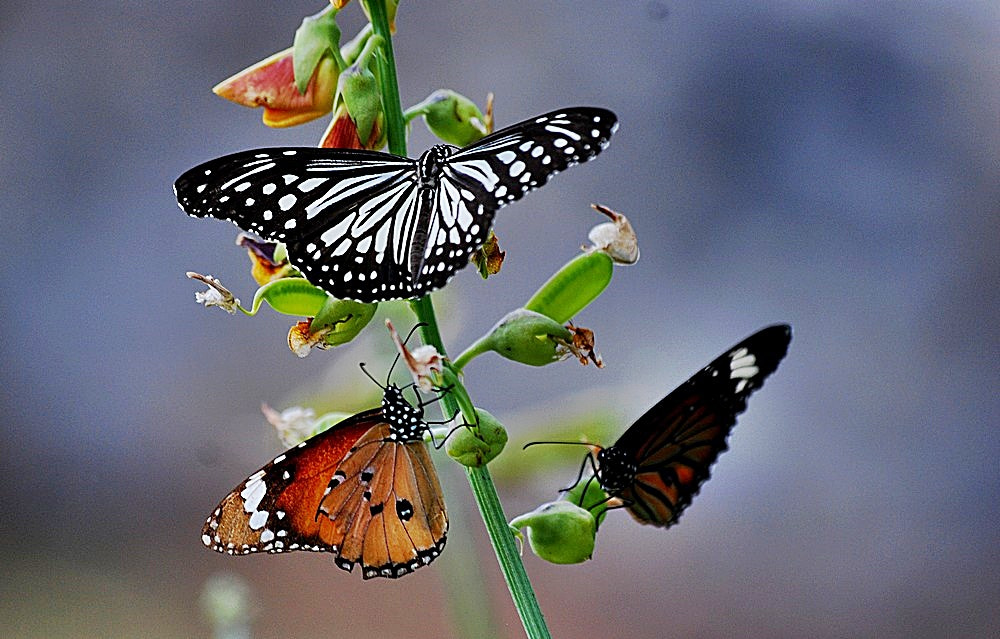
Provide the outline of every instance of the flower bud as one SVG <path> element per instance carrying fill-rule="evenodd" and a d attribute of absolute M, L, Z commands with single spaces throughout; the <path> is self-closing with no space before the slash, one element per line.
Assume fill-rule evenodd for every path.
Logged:
<path fill-rule="evenodd" d="M 486 465 L 502 451 L 508 440 L 506 431 L 502 424 L 493 416 L 483 409 L 477 408 L 478 425 L 469 425 L 457 429 L 448 440 L 446 446 L 446 453 L 460 464 L 470 467 L 480 467 Z"/>
<path fill-rule="evenodd" d="M 517 517 L 510 522 L 510 526 L 517 531 L 517 536 L 522 537 L 524 529 L 527 529 L 527 538 L 532 551 L 541 558 L 554 564 L 569 564 L 580 563 L 591 558 L 593 553 L 596 533 L 596 522 L 590 512 L 568 501 L 557 501 L 544 504 L 533 511 Z"/>
<path fill-rule="evenodd" d="M 524 309 L 516 309 L 508 314 L 495 325 L 489 334 L 480 340 L 479 350 L 494 350 L 502 356 L 518 362 L 534 366 L 542 366 L 565 358 L 567 353 L 564 344 L 571 342 L 574 336 L 565 326 L 540 313 Z"/>
<path fill-rule="evenodd" d="M 613 265 L 612 257 L 603 252 L 596 251 L 578 255 L 567 263 L 540 288 L 525 305 L 526 309 L 546 316 L 559 323 L 566 322 L 593 301 L 604 290 L 611 280 Z"/>
<path fill-rule="evenodd" d="M 316 314 L 311 323 L 313 330 L 330 328 L 324 340 L 327 346 L 338 346 L 349 342 L 354 339 L 371 320 L 378 306 L 378 303 L 366 303 L 340 299 L 328 296 L 322 308 Z"/>
<path fill-rule="evenodd" d="M 396 30 L 395 19 L 398 8 L 399 0 L 385 0 L 385 7 L 386 15 L 389 25 L 390 33 L 395 34 Z M 338 9 L 349 3 L 349 0 L 331 0 L 331 4 Z M 369 21 L 372 21 L 371 16 L 367 2 L 362 2 L 361 5 L 364 12 Z"/>
<path fill-rule="evenodd" d="M 340 55 L 339 44 L 341 33 L 336 21 L 337 8 L 327 7 L 314 15 L 305 17 L 300 25 L 296 30 L 293 42 L 294 76 L 295 85 L 300 94 L 306 93 L 309 78 L 313 75 L 314 70 L 323 58 L 336 57 Z"/>
<path fill-rule="evenodd" d="M 407 110 L 407 115 L 412 118 L 417 115 L 422 115 L 429 130 L 443 141 L 460 147 L 464 147 L 477 141 L 490 132 L 490 121 L 480 110 L 476 104 L 464 96 L 453 91 L 441 89 L 434 92 L 423 101 Z"/>
<path fill-rule="evenodd" d="M 337 95 L 344 105 L 356 128 L 358 139 L 364 142 L 368 142 L 379 119 L 383 114 L 381 99 L 378 84 L 374 75 L 370 70 L 360 65 L 360 60 L 341 72 L 338 82 Z M 376 42 L 374 37 L 368 44 Z"/>
<path fill-rule="evenodd" d="M 349 114 L 345 105 L 341 103 L 337 108 L 330 124 L 322 137 L 319 146 L 323 148 L 358 149 L 377 150 L 385 146 L 387 137 L 384 120 L 384 113 L 380 113 L 376 120 L 368 138 L 363 142 L 359 137 L 357 126 Z"/>

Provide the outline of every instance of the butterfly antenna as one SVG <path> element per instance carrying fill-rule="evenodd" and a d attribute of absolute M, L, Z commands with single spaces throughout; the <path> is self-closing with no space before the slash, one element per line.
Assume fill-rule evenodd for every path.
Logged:
<path fill-rule="evenodd" d="M 387 389 L 387 384 L 385 385 L 381 384 L 377 379 L 370 374 L 366 367 L 365 363 L 361 362 L 359 366 L 365 375 L 374 383 L 385 392 Z"/>
<path fill-rule="evenodd" d="M 553 444 L 576 445 L 594 446 L 600 448 L 600 447 L 595 444 L 589 442 L 571 441 L 535 441 L 525 444 L 522 448 L 522 450 L 526 449 L 531 446 L 544 444 L 546 445 Z"/>
<path fill-rule="evenodd" d="M 593 474 L 587 481 L 588 485 L 593 480 L 598 478 L 598 472 L 594 455 L 589 451 L 584 458 L 579 470 L 578 475 L 574 482 L 569 486 L 559 490 L 560 493 L 564 493 L 569 491 L 576 487 L 582 479 L 585 470 L 589 461 Z M 589 486 L 585 486 L 582 495 L 585 495 Z M 583 497 L 581 497 L 581 505 L 582 501 Z"/>

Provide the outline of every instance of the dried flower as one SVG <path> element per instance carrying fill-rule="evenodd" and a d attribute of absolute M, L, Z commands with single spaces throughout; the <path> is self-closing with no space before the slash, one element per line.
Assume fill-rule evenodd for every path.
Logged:
<path fill-rule="evenodd" d="M 227 288 L 223 286 L 219 280 L 210 275 L 202 275 L 195 272 L 186 272 L 188 278 L 197 280 L 209 286 L 208 290 L 195 293 L 196 302 L 208 307 L 216 306 L 231 314 L 235 314 L 240 305 L 239 301 Z"/>

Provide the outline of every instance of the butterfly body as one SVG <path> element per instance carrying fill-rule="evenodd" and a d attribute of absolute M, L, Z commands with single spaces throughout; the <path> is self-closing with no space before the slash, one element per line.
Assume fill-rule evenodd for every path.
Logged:
<path fill-rule="evenodd" d="M 445 546 L 448 522 L 440 484 L 422 437 L 428 426 L 423 420 L 423 407 L 410 404 L 397 386 L 388 385 L 380 408 L 356 414 L 281 454 L 234 489 L 209 516 L 202 530 L 202 542 L 215 551 L 235 555 L 285 552 L 299 550 L 332 552 L 337 565 L 350 572 L 360 562 L 363 576 L 397 578 L 431 562 Z"/>
<path fill-rule="evenodd" d="M 290 261 L 313 283 L 336 297 L 368 302 L 421 296 L 444 285 L 487 238 L 497 210 L 543 184 L 563 169 L 594 157 L 606 146 L 618 122 L 612 112 L 590 106 L 555 111 L 508 127 L 462 149 L 448 145 L 434 145 L 417 160 L 374 151 L 316 148 L 259 149 L 225 156 L 190 169 L 174 183 L 179 207 L 192 216 L 225 219 L 268 240 L 286 242 Z"/>
<path fill-rule="evenodd" d="M 785 355 L 791 338 L 791 328 L 786 325 L 776 325 L 761 330 L 734 346 L 661 400 L 630 426 L 614 445 L 600 449 L 597 454 L 594 477 L 609 496 L 617 499 L 639 523 L 667 527 L 674 525 L 710 475 L 710 467 L 727 447 L 727 438 L 736 422 L 736 417 L 746 409 L 747 399 L 777 367 Z"/>

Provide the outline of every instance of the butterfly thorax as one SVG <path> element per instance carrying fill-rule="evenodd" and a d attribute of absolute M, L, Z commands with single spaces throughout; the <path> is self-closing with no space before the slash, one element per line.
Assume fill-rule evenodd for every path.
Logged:
<path fill-rule="evenodd" d="M 418 183 L 421 188 L 436 188 L 444 166 L 445 160 L 457 150 L 457 147 L 449 145 L 434 145 L 422 154 L 418 161 L 417 170 Z"/>
<path fill-rule="evenodd" d="M 422 441 L 424 433 L 428 427 L 423 418 L 423 409 L 408 402 L 403 395 L 401 389 L 391 383 L 385 390 L 382 401 L 382 408 L 384 417 L 391 427 L 391 433 L 389 437 L 392 441 L 403 442 Z"/>
<path fill-rule="evenodd" d="M 602 488 L 607 492 L 613 494 L 618 493 L 632 484 L 637 472 L 637 465 L 626 451 L 614 446 L 601 449 L 597 454 L 598 470 L 597 478 Z"/>

